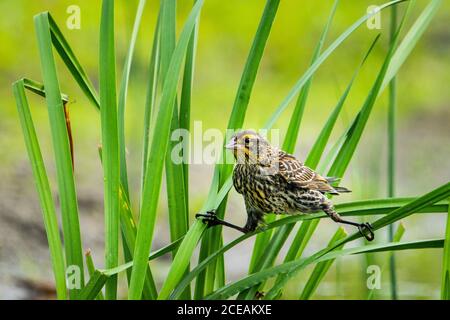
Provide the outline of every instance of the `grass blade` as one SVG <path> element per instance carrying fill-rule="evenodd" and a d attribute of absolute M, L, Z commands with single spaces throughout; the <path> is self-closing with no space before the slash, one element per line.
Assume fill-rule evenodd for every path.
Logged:
<path fill-rule="evenodd" d="M 188 229 L 188 222 L 189 216 L 187 202 L 188 195 L 185 188 L 187 180 L 184 177 L 184 164 L 176 162 L 172 159 L 172 149 L 178 145 L 179 141 L 170 138 L 165 159 L 165 165 L 167 194 L 169 214 L 170 236 L 173 241 L 185 235 Z M 176 39 L 176 1 L 172 0 L 167 0 L 162 2 L 161 37 L 160 44 L 161 42 L 161 81 L 164 82 L 172 55 L 174 50 Z M 180 129 L 180 117 L 186 116 L 178 113 L 177 101 L 174 101 L 174 105 L 170 131 L 173 133 Z M 190 299 L 190 291 L 186 290 L 182 299 Z M 192 31 L 191 37 L 196 32 Z M 175 249 L 173 255 L 177 254 Z"/>
<path fill-rule="evenodd" d="M 372 223 L 373 229 L 376 230 L 400 220 L 428 206 L 444 199 L 450 194 L 450 182 L 439 187 L 417 199 L 397 209 Z M 312 259 L 317 259 L 331 250 L 340 245 L 361 237 L 360 233 L 355 233 L 338 242 L 335 246 L 327 248 L 310 257 Z M 297 270 L 294 270 L 289 273 L 271 289 L 267 296 L 272 298 L 278 295 L 281 288 L 282 288 L 289 278 L 293 276 Z"/>
<path fill-rule="evenodd" d="M 390 242 L 400 242 L 400 241 L 404 234 L 405 230 L 405 229 L 404 225 L 400 222 L 397 228 L 397 231 L 393 234 L 392 241 L 390 239 Z M 374 295 L 376 290 L 372 289 L 368 289 L 369 291 L 368 300 L 372 299 Z M 389 255 L 389 259 L 387 264 L 389 264 L 391 259 L 394 254 L 394 252 L 391 252 Z M 381 268 L 381 274 L 385 268 L 384 264 Z"/>
<path fill-rule="evenodd" d="M 281 103 L 273 114 L 266 123 L 265 128 L 268 129 L 272 128 L 275 122 L 288 106 L 291 101 L 299 91 L 316 71 L 323 62 L 360 26 L 365 22 L 376 14 L 378 14 L 374 12 L 365 15 L 359 19 L 342 33 L 317 59 L 307 70 L 300 79 L 296 82 L 294 86 L 283 101 Z M 388 2 L 378 7 L 379 12 L 393 5 L 396 5 L 406 0 L 397 0 L 395 1 Z"/>
<path fill-rule="evenodd" d="M 146 2 L 146 0 L 140 0 L 138 6 L 135 18 L 130 42 L 124 65 L 124 70 L 122 76 L 118 100 L 118 129 L 120 149 L 120 180 L 127 197 L 129 197 L 128 179 L 127 168 L 125 134 L 125 114 L 127 93 L 130 74 L 136 40 L 141 22 L 142 16 Z"/>
<path fill-rule="evenodd" d="M 388 138 L 387 174 L 388 172 L 387 182 L 388 197 L 395 197 L 395 161 L 396 157 L 395 148 L 395 125 L 396 103 L 396 77 L 393 77 L 389 84 L 388 120 L 387 130 Z M 390 271 L 390 281 L 391 299 L 397 300 L 397 287 L 395 263 L 395 257 L 393 253 L 390 257 L 389 267 Z M 390 36 L 391 46 L 395 40 L 395 31 L 397 28 L 397 9 L 394 5 L 391 9 Z M 394 236 L 394 224 L 388 226 L 388 240 L 392 243 Z"/>
<path fill-rule="evenodd" d="M 23 85 L 25 89 L 29 90 L 34 93 L 40 96 L 45 98 L 45 93 L 44 86 L 43 84 L 33 80 L 26 78 L 22 79 L 18 81 L 23 81 Z M 64 104 L 69 102 L 69 98 L 66 94 L 62 93 L 61 95 L 61 99 L 63 103 Z"/>
<path fill-rule="evenodd" d="M 54 203 L 47 175 L 38 141 L 25 91 L 25 80 L 19 80 L 13 84 L 13 90 L 19 115 L 20 121 L 27 150 L 33 172 L 36 187 L 38 192 L 49 248 L 58 299 L 67 299 L 66 289 L 65 266 L 63 252 Z"/>
<path fill-rule="evenodd" d="M 314 73 L 318 68 L 335 49 L 355 30 L 368 19 L 375 15 L 372 13 L 362 17 L 339 36 L 328 48 L 297 82 L 287 96 L 276 110 L 267 123 L 266 128 L 271 128 L 278 118 L 286 108 L 293 97 L 297 94 L 304 84 Z M 160 296 L 161 299 L 167 298 L 173 288 L 181 277 L 181 273 L 175 273 L 174 270 L 185 270 L 188 262 L 181 259 L 175 259 L 173 264 L 178 267 L 170 269 L 166 282 L 170 282 L 170 284 L 165 284 L 165 294 Z M 229 123 L 229 128 L 238 128 L 242 125 L 245 113 L 245 109 L 242 110 L 235 106 L 240 106 L 242 103 L 235 103 Z M 241 99 L 245 102 L 248 98 L 245 97 L 246 91 L 250 88 L 246 86 L 244 79 L 251 79 L 251 76 L 241 77 L 241 84 L 235 101 Z M 192 239 L 186 236 L 183 241 L 187 242 L 194 241 L 200 238 L 204 230 L 204 225 L 199 227 L 198 224 L 203 224 L 197 220 L 192 226 L 198 230 L 198 234 L 192 234 Z M 213 184 L 203 209 L 215 209 L 213 208 L 208 206 L 216 201 L 217 195 L 214 191 L 218 190 Z M 229 178 L 230 168 L 225 167 L 224 171 L 221 171 L 221 180 L 229 182 Z M 405 0 L 398 0 L 386 3 L 379 8 L 381 10 L 404 1 Z M 202 251 L 205 249 L 209 239 L 205 237 L 202 243 L 201 256 L 208 256 L 208 253 L 202 255 Z M 228 183 L 227 189 L 223 189 L 226 195 L 233 183 Z M 187 253 L 183 252 L 183 256 L 191 256 L 192 252 Z M 248 65 L 250 60 L 247 60 L 246 70 L 251 69 Z M 217 212 L 219 215 L 223 215 L 223 209 Z M 219 233 L 220 227 L 215 228 Z M 185 245 L 186 249 L 192 247 Z M 243 102 L 242 106 L 247 106 Z M 219 175 L 215 172 L 214 176 Z M 199 295 L 201 297 L 202 291 Z M 262 45 L 261 51 L 264 46 Z"/>
<path fill-rule="evenodd" d="M 142 197 L 145 174 L 146 174 L 146 169 L 148 154 L 149 141 L 151 141 L 151 132 L 152 114 L 155 107 L 156 94 L 158 82 L 159 68 L 160 40 L 160 22 L 161 10 L 160 8 L 153 37 L 152 50 L 150 56 L 148 78 L 147 93 L 144 114 L 143 146 L 141 177 L 141 197 Z"/>
<path fill-rule="evenodd" d="M 431 0 L 427 6 L 422 12 L 418 18 L 405 36 L 392 58 L 392 62 L 388 68 L 385 79 L 383 81 L 380 92 L 382 92 L 392 79 L 396 75 L 400 68 L 414 48 L 420 38 L 423 34 L 433 18 L 441 4 L 442 0 Z M 412 7 L 411 2 L 408 7 Z"/>
<path fill-rule="evenodd" d="M 64 243 L 66 255 L 66 263 L 67 267 L 72 266 L 77 267 L 80 275 L 80 287 L 84 287 L 84 275 L 83 258 L 80 232 L 77 201 L 70 148 L 63 106 L 52 48 L 49 20 L 47 13 L 40 13 L 34 18 L 40 56 L 42 73 L 44 81 L 52 139 L 55 158 L 59 193 L 61 205 L 61 210 L 64 238 Z M 71 298 L 76 298 L 80 289 L 76 288 L 69 291 Z"/>
<path fill-rule="evenodd" d="M 384 199 L 354 202 L 336 206 L 336 209 L 341 216 L 355 216 L 375 214 L 390 214 L 422 198 L 400 198 L 398 199 Z M 187 275 L 181 280 L 169 298 L 175 299 L 195 277 L 197 277 L 208 264 L 222 254 L 243 241 L 263 231 L 259 230 L 254 232 L 243 235 L 228 244 L 206 258 L 200 263 Z M 324 213 L 307 215 L 295 215 L 277 220 L 267 225 L 265 232 L 269 230 L 283 226 L 287 224 L 292 224 L 299 221 L 316 219 L 326 217 Z M 449 207 L 448 203 L 443 203 L 438 200 L 432 204 L 420 201 L 421 205 L 413 206 L 408 209 L 416 213 L 425 212 L 447 212 Z M 375 209 L 372 213 L 369 203 L 372 203 Z M 193 224 L 195 226 L 200 224 Z"/>
<path fill-rule="evenodd" d="M 228 129 L 237 129 L 242 127 L 250 97 L 265 47 L 279 4 L 279 0 L 267 0 L 266 4 L 253 41 L 240 81 L 229 120 L 227 126 Z M 200 259 L 217 250 L 220 245 L 221 233 L 221 227 L 217 227 L 206 232 L 201 244 L 200 253 Z M 207 269 L 207 274 L 202 274 L 197 280 L 195 290 L 195 295 L 197 298 L 202 297 L 205 293 L 213 290 L 216 278 L 216 265 L 214 264 Z M 226 181 L 232 170 L 232 165 L 228 164 L 223 164 L 215 166 L 215 175 L 217 174 L 219 178 L 218 187 L 221 187 Z M 220 217 L 224 216 L 226 202 L 223 203 L 217 210 L 216 214 Z M 208 198 L 215 195 L 212 191 L 212 185 Z M 222 153 L 221 157 L 225 157 Z"/>
<path fill-rule="evenodd" d="M 445 239 L 443 255 L 442 281 L 441 284 L 441 300 L 450 300 L 450 205 L 449 210 L 447 215 L 447 219 L 445 235 Z M 450 204 L 450 197 L 448 200 Z"/>
<path fill-rule="evenodd" d="M 302 292 L 299 298 L 301 300 L 307 300 L 311 298 L 321 281 L 324 277 L 333 263 L 335 259 L 331 259 L 329 260 L 317 263 Z M 336 232 L 330 241 L 328 246 L 332 246 L 335 242 L 343 238 L 347 235 L 345 230 L 341 226 Z M 334 250 L 342 250 L 343 246 L 337 248 Z"/>
<path fill-rule="evenodd" d="M 372 43 L 359 66 L 356 70 L 350 82 L 327 121 L 316 141 L 311 151 L 306 160 L 305 164 L 312 168 L 316 167 L 321 157 L 333 129 L 338 116 L 350 91 L 354 81 L 360 69 L 370 54 L 379 37 L 378 35 Z M 300 227 L 292 243 L 284 260 L 285 262 L 293 260 L 299 257 L 302 253 L 317 226 L 318 226 L 319 220 L 312 220 L 308 221 L 304 221 Z M 280 250 L 276 251 L 265 251 L 265 255 L 264 259 L 268 259 L 274 261 Z M 287 233 L 282 237 L 286 239 L 292 230 L 294 226 L 286 226 L 276 231 L 278 233 Z M 296 137 L 288 133 L 285 140 L 296 141 Z M 331 18 L 335 9 L 334 7 L 330 17 Z M 268 256 L 268 254 L 273 254 L 273 257 Z M 294 150 L 287 150 L 288 152 L 292 152 Z M 246 297 L 250 299 L 252 295 Z M 278 282 L 281 279 L 277 279 Z"/>
<path fill-rule="evenodd" d="M 75 55 L 72 49 L 65 38 L 54 20 L 51 15 L 47 12 L 48 21 L 51 33 L 52 42 L 56 50 L 79 86 L 86 96 L 94 106 L 98 109 L 100 108 L 100 103 L 96 91 L 84 70 Z"/>
<path fill-rule="evenodd" d="M 269 245 L 270 233 L 264 233 L 256 238 L 252 258 L 250 266 L 249 273 L 262 270 L 256 266 L 269 266 L 275 259 L 293 228 L 293 226 L 285 226 L 277 231 L 276 238 L 284 241 L 275 240 L 275 244 Z M 311 76 L 302 88 L 300 92 L 292 115 L 290 120 L 288 129 L 284 140 L 282 149 L 289 153 L 294 153 L 302 118 L 306 104 L 309 92 L 312 82 L 312 78 Z M 312 65 L 318 57 L 322 48 L 330 26 L 336 11 L 339 0 L 335 0 L 324 29 L 315 48 L 311 62 Z M 246 293 L 242 293 L 238 298 L 243 298 L 245 294 L 247 299 L 252 299 L 256 293 L 257 288 L 256 285 L 253 289 Z M 255 255 L 261 252 L 264 253 L 265 257 Z M 276 250 L 263 250 L 268 246 Z M 259 259 L 263 260 L 256 265 L 257 260 Z"/>
<path fill-rule="evenodd" d="M 397 243 L 377 244 L 330 252 L 328 254 L 324 254 L 318 258 L 316 258 L 317 254 L 305 259 L 296 260 L 270 268 L 248 276 L 234 283 L 228 285 L 218 290 L 204 299 L 208 300 L 225 299 L 232 296 L 246 288 L 254 284 L 275 276 L 281 273 L 287 273 L 300 270 L 313 263 L 318 263 L 344 256 L 372 252 L 381 252 L 397 250 L 411 250 L 435 248 L 442 248 L 443 244 L 443 239 L 434 239 L 430 240 L 425 240 Z M 271 299 L 273 295 L 269 295 L 270 291 L 265 297 L 265 299 Z"/>
<path fill-rule="evenodd" d="M 92 250 L 88 249 L 85 254 L 85 258 L 86 264 L 88 271 L 89 275 L 91 278 L 94 277 L 94 276 L 96 269 L 92 258 L 91 251 Z M 104 297 L 102 292 L 100 290 L 95 299 L 98 300 L 104 300 Z"/>
<path fill-rule="evenodd" d="M 153 131 L 158 133 L 158 135 L 153 135 L 147 161 L 147 168 L 152 168 L 152 170 L 146 170 L 144 181 L 144 185 L 140 216 L 134 255 L 134 263 L 133 267 L 129 293 L 129 299 L 140 299 L 144 283 L 147 257 L 152 241 L 156 215 L 157 204 L 161 185 L 162 165 L 160 158 L 161 155 L 166 153 L 169 139 L 171 119 L 173 114 L 177 85 L 182 62 L 188 47 L 190 37 L 193 31 L 197 17 L 203 4 L 203 0 L 199 0 L 194 6 L 185 24 L 171 59 L 164 84 L 159 108 Z"/>

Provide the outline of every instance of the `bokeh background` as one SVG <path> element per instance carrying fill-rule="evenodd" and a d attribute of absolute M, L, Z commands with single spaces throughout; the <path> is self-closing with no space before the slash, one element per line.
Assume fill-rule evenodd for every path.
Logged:
<path fill-rule="evenodd" d="M 98 85 L 98 45 L 101 2 L 84 0 L 0 0 L 0 182 L 0 298 L 39 298 L 52 296 L 52 278 L 46 239 L 37 197 L 12 94 L 11 83 L 22 76 L 41 81 L 40 69 L 33 20 L 34 14 L 47 10 L 51 12 L 94 84 Z M 401 69 L 398 77 L 397 196 L 420 195 L 450 180 L 450 11 L 449 1 L 443 1 L 438 13 L 413 52 Z M 225 128 L 243 68 L 265 1 L 261 0 L 206 0 L 201 15 L 193 91 L 192 121 L 202 121 L 203 128 Z M 283 0 L 280 5 L 256 81 L 245 122 L 246 127 L 260 128 L 308 66 L 333 1 L 313 1 Z M 382 38 L 355 83 L 333 136 L 333 142 L 341 134 L 362 104 L 385 55 L 388 41 L 389 11 L 382 13 L 382 29 L 370 30 L 363 25 L 322 65 L 314 78 L 295 154 L 303 160 L 327 116 L 341 95 L 363 55 L 379 31 Z M 75 173 L 79 200 L 83 247 L 91 249 L 97 266 L 103 266 L 103 199 L 102 172 L 97 152 L 101 137 L 99 113 L 91 107 L 62 64 L 58 59 L 61 90 L 70 96 L 70 108 L 75 147 Z M 387 194 L 386 146 L 387 96 L 386 91 L 378 100 L 359 147 L 342 184 L 353 190 L 352 194 L 340 197 L 337 202 L 383 197 Z M 157 0 L 148 0 L 137 43 L 129 89 L 126 125 L 132 200 L 137 207 L 141 154 L 143 106 L 145 99 L 147 69 L 158 4 Z M 396 253 L 400 298 L 430 299 L 439 297 L 441 261 L 440 249 Z M 315 298 L 363 298 L 367 297 L 366 280 L 367 264 L 385 265 L 387 255 L 376 255 L 348 257 L 335 263 L 317 291 Z M 122 69 L 138 1 L 117 0 L 116 5 L 116 40 L 118 75 Z M 52 185 L 56 186 L 53 158 L 45 101 L 33 95 L 28 95 Z M 365 13 L 368 6 L 382 1 L 343 0 L 339 5 L 325 45 L 329 44 L 346 28 Z M 441 237 L 444 231 L 446 215 L 434 214 L 407 218 L 405 240 Z M 212 176 L 212 165 L 192 165 L 190 169 L 190 200 L 192 217 L 204 201 Z M 230 281 L 246 274 L 253 241 L 248 241 L 226 253 L 225 260 Z M 163 185 L 154 249 L 164 246 L 169 240 L 165 190 Z M 323 220 L 306 251 L 306 255 L 324 246 L 336 228 L 332 221 Z M 227 213 L 229 220 L 242 225 L 245 220 L 243 200 L 232 190 Z M 66 27 L 67 7 L 74 4 L 81 8 L 81 30 L 70 30 Z M 286 291 L 287 297 L 297 297 L 309 273 L 308 269 L 291 282 Z M 157 283 L 163 281 L 170 261 L 168 256 L 153 263 Z M 193 2 L 182 0 L 178 2 L 178 29 L 182 24 Z M 389 274 L 386 268 L 382 275 L 382 288 L 375 293 L 378 298 L 389 298 Z M 283 134 L 288 124 L 291 108 L 276 124 Z M 429 1 L 417 0 L 412 18 L 416 17 Z M 225 241 L 236 238 L 235 231 L 225 230 Z M 386 235 L 384 230 L 377 233 L 378 241 L 384 241 Z"/>

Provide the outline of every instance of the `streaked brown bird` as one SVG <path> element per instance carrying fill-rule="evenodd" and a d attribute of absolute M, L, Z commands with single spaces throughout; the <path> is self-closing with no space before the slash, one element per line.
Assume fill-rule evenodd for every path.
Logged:
<path fill-rule="evenodd" d="M 197 214 L 197 217 L 202 217 L 211 226 L 220 224 L 236 229 L 245 233 L 254 231 L 263 220 L 264 215 L 269 213 L 282 214 L 305 214 L 323 211 L 335 222 L 356 226 L 361 234 L 369 241 L 374 240 L 374 234 L 370 223 L 358 223 L 342 219 L 335 210 L 331 201 L 327 198 L 327 194 L 337 195 L 351 191 L 346 188 L 332 186 L 331 183 L 339 180 L 335 178 L 323 177 L 299 161 L 293 156 L 273 146 L 262 136 L 251 130 L 243 130 L 234 135 L 226 147 L 232 151 L 237 163 L 233 172 L 233 183 L 237 192 L 243 195 L 245 202 L 248 218 L 244 227 L 240 227 L 219 219 L 212 211 L 205 214 Z"/>

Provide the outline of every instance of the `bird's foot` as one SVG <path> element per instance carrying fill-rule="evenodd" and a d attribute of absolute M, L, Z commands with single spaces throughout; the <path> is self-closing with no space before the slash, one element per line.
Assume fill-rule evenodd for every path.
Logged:
<path fill-rule="evenodd" d="M 360 233 L 367 241 L 371 241 L 374 240 L 374 235 L 373 228 L 370 223 L 362 223 L 358 225 L 358 229 Z"/>

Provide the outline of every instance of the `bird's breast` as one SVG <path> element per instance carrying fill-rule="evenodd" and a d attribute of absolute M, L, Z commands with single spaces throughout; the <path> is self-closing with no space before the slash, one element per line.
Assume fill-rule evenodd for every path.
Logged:
<path fill-rule="evenodd" d="M 283 195 L 282 187 L 278 178 L 276 175 L 270 175 L 266 173 L 262 167 L 238 164 L 235 168 L 233 175 L 233 180 L 236 191 L 243 195 L 248 204 L 266 213 L 272 212 L 277 213 L 288 212 L 288 207 L 289 197 L 287 194 Z"/>

